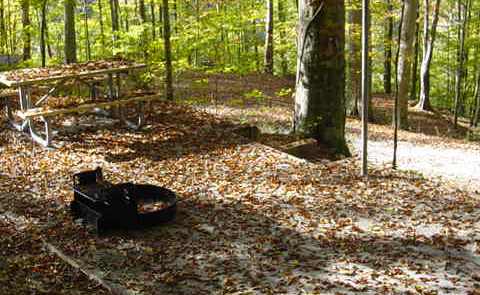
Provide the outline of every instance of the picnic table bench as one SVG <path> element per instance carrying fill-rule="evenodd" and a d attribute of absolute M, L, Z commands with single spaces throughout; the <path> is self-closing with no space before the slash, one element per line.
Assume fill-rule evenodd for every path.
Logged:
<path fill-rule="evenodd" d="M 143 106 L 144 102 L 161 98 L 159 94 L 142 95 L 135 97 L 126 97 L 122 91 L 122 79 L 128 76 L 132 71 L 144 68 L 146 64 L 124 63 L 112 63 L 110 67 L 99 69 L 89 69 L 77 71 L 69 71 L 64 73 L 52 70 L 56 74 L 38 77 L 26 75 L 17 77 L 14 72 L 4 72 L 0 74 L 0 83 L 9 87 L 9 91 L 0 92 L 0 99 L 5 101 L 7 122 L 19 131 L 23 131 L 30 135 L 32 139 L 45 147 L 52 147 L 51 128 L 49 117 L 57 115 L 84 112 L 94 109 L 100 109 L 113 106 L 119 106 L 118 116 L 120 120 L 132 129 L 140 129 L 144 123 L 144 113 Z M 60 86 L 72 81 L 81 82 L 90 88 L 90 99 L 89 103 L 83 103 L 61 107 L 48 107 L 47 102 Z M 139 118 L 135 123 L 126 119 L 122 106 L 130 103 L 137 103 L 140 107 L 135 115 Z M 46 93 L 35 99 L 31 88 L 40 85 L 48 85 Z M 106 86 L 107 91 L 107 101 L 98 101 L 99 86 Z M 35 118 L 39 118 L 44 124 L 44 133 L 37 132 Z M 19 99 L 19 108 L 14 112 L 11 99 Z M 35 73 L 35 69 L 28 69 Z M 106 115 L 113 115 L 105 111 Z"/>

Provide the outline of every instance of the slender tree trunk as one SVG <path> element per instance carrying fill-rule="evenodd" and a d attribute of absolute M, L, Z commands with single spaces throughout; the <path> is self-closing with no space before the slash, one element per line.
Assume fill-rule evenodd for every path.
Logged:
<path fill-rule="evenodd" d="M 46 14 L 47 0 L 43 0 L 41 3 L 41 24 L 40 37 L 40 41 L 41 61 L 42 67 L 45 67 L 46 63 L 46 40 L 45 42 L 46 30 L 47 23 Z"/>
<path fill-rule="evenodd" d="M 273 74 L 273 27 L 274 23 L 273 16 L 273 0 L 267 0 L 266 27 L 266 39 L 265 43 L 264 64 L 264 72 L 269 74 Z"/>
<path fill-rule="evenodd" d="M 91 50 L 89 34 L 88 18 L 87 7 L 87 0 L 84 0 L 83 4 L 84 6 L 84 22 L 85 38 L 86 54 L 86 58 L 87 60 L 91 60 L 92 59 L 91 54 Z"/>
<path fill-rule="evenodd" d="M 417 91 L 418 77 L 417 73 L 418 69 L 419 51 L 420 27 L 418 20 L 419 20 L 419 12 L 420 6 L 418 3 L 417 14 L 417 19 L 415 29 L 414 46 L 413 61 L 411 77 L 411 85 L 409 100 L 415 101 L 417 98 Z"/>
<path fill-rule="evenodd" d="M 285 43 L 285 27 L 286 17 L 285 8 L 283 0 L 278 0 L 277 2 L 278 16 L 278 20 L 280 27 L 278 31 L 279 31 L 280 42 L 283 44 Z M 287 75 L 288 67 L 288 61 L 285 54 L 284 50 L 283 49 L 280 53 L 281 71 L 283 76 Z"/>
<path fill-rule="evenodd" d="M 178 33 L 178 17 L 177 4 L 177 0 L 173 0 L 173 7 L 174 27 L 174 32 L 176 36 Z"/>
<path fill-rule="evenodd" d="M 126 32 L 127 31 L 129 31 L 129 13 L 128 4 L 128 0 L 124 0 L 124 4 L 125 10 L 124 8 L 125 14 L 125 19 L 124 24 Z"/>
<path fill-rule="evenodd" d="M 26 60 L 31 59 L 31 32 L 30 9 L 30 0 L 22 0 L 20 4 L 21 4 L 22 12 L 22 29 L 23 51 L 23 60 Z"/>
<path fill-rule="evenodd" d="M 140 41 L 144 56 L 144 58 L 147 58 L 148 54 L 146 46 L 147 46 L 147 41 L 148 37 L 146 28 L 147 24 L 146 8 L 144 0 L 139 0 L 139 15 L 142 22 L 143 28 L 142 27 L 141 41 Z"/>
<path fill-rule="evenodd" d="M 321 1 L 299 0 L 299 37 L 297 58 L 297 74 L 295 100 L 294 131 L 308 134 L 315 138 L 317 142 L 330 148 L 337 154 L 350 155 L 345 138 L 345 95 L 344 91 L 345 83 L 345 5 L 344 0 L 327 0 Z"/>
<path fill-rule="evenodd" d="M 0 0 L 0 52 L 5 52 L 6 49 L 5 49 L 7 42 L 6 43 L 7 34 L 5 24 L 5 16 L 4 1 L 2 0 Z"/>
<path fill-rule="evenodd" d="M 480 92 L 480 65 L 478 64 L 480 61 L 480 45 L 476 45 L 475 55 L 475 59 L 476 63 L 475 67 L 476 71 L 475 88 L 472 100 L 472 111 L 470 121 L 470 127 L 476 127 L 478 124 L 479 117 L 480 111 L 480 98 L 479 100 Z M 480 32 L 480 25 L 478 22 L 480 19 L 480 12 L 477 12 L 477 17 L 476 34 L 478 35 Z"/>
<path fill-rule="evenodd" d="M 151 0 L 150 3 L 151 22 L 152 24 L 152 39 L 155 40 L 156 38 L 156 19 L 155 8 L 155 4 L 154 0 Z"/>
<path fill-rule="evenodd" d="M 359 0 L 350 1 L 349 6 L 352 9 L 348 12 L 349 20 L 349 72 L 349 82 L 348 93 L 346 93 L 346 97 L 348 97 L 347 104 L 347 113 L 351 116 L 357 117 L 360 115 L 361 95 L 361 83 L 362 79 L 361 72 L 361 35 L 362 17 L 361 4 Z"/>
<path fill-rule="evenodd" d="M 457 127 L 459 112 L 462 102 L 462 90 L 461 88 L 464 70 L 464 64 L 465 42 L 465 32 L 466 20 L 465 22 L 466 11 L 465 7 L 461 0 L 457 0 L 458 16 L 458 20 L 460 23 L 458 30 L 458 38 L 457 63 L 457 68 L 455 80 L 455 91 L 454 114 L 454 128 L 458 128 Z"/>
<path fill-rule="evenodd" d="M 385 22 L 384 37 L 384 52 L 385 56 L 384 67 L 384 80 L 383 78 L 384 86 L 384 91 L 387 95 L 392 93 L 392 86 L 391 82 L 392 78 L 391 74 L 392 72 L 392 55 L 393 33 L 393 6 L 391 0 L 387 0 L 387 12 L 388 14 Z"/>
<path fill-rule="evenodd" d="M 393 150 L 392 169 L 397 169 L 397 160 L 398 138 L 399 122 L 398 118 L 399 111 L 398 113 L 399 105 L 399 93 L 398 68 L 400 57 L 400 46 L 398 46 L 395 55 L 395 59 L 394 63 L 395 67 L 395 73 L 397 73 L 395 76 L 395 95 L 394 102 L 393 121 L 394 131 L 393 146 L 394 144 Z M 401 44 L 401 39 L 402 31 L 405 15 L 405 1 L 402 4 L 398 35 L 397 44 Z"/>
<path fill-rule="evenodd" d="M 418 4 L 417 0 L 404 0 L 404 18 L 400 41 L 400 53 L 398 65 L 398 77 L 399 82 L 398 93 L 398 98 L 399 102 L 398 105 L 397 122 L 400 129 L 408 129 L 408 97 L 412 60 L 413 62 L 413 43 L 415 31 L 416 19 Z"/>
<path fill-rule="evenodd" d="M 104 54 L 106 50 L 106 44 L 105 31 L 103 17 L 103 9 L 102 0 L 96 0 L 98 1 L 99 17 L 100 33 L 102 48 L 102 53 Z"/>
<path fill-rule="evenodd" d="M 424 28 L 423 51 L 423 56 L 420 75 L 421 89 L 420 95 L 420 99 L 416 107 L 417 108 L 425 110 L 432 110 L 430 102 L 430 66 L 433 54 L 433 51 L 436 34 L 436 30 L 439 17 L 439 12 L 440 4 L 441 0 L 436 0 L 434 8 L 432 24 L 430 30 L 429 26 L 430 2 L 429 0 L 424 0 L 425 11 L 424 18 Z"/>
<path fill-rule="evenodd" d="M 164 21 L 163 16 L 163 8 L 162 4 L 159 4 L 159 10 L 158 8 L 159 14 L 159 22 L 158 20 L 159 26 L 163 26 L 160 29 L 160 34 L 163 39 L 164 35 L 164 30 L 163 25 Z"/>
<path fill-rule="evenodd" d="M 163 14 L 164 26 L 164 40 L 165 60 L 166 76 L 165 80 L 166 86 L 166 92 L 165 90 L 166 99 L 172 102 L 174 98 L 173 95 L 173 74 L 171 50 L 170 41 L 170 30 L 169 11 L 168 0 L 163 0 L 163 8 L 164 16 Z"/>
<path fill-rule="evenodd" d="M 118 0 L 110 0 L 111 21 L 111 23 L 113 34 L 113 45 L 112 47 L 115 52 L 116 45 L 118 38 L 119 25 L 118 6 Z"/>
<path fill-rule="evenodd" d="M 470 127 L 476 127 L 478 124 L 479 117 L 480 111 L 480 103 L 479 99 L 480 85 L 480 66 L 476 65 L 477 70 L 475 86 L 475 89 L 473 97 L 472 108 L 472 115 L 470 121 Z"/>
<path fill-rule="evenodd" d="M 65 0 L 64 4 L 65 16 L 65 24 L 64 28 L 65 34 L 65 50 L 64 48 L 65 56 L 65 63 L 72 63 L 77 61 L 76 43 L 75 28 L 75 0 Z"/>

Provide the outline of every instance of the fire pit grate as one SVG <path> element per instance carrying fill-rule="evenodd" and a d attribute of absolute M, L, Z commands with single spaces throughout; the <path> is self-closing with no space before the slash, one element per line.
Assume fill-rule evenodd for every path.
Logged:
<path fill-rule="evenodd" d="M 166 222 L 170 221 L 176 216 L 176 195 L 170 190 L 159 186 L 127 183 L 113 184 L 103 179 L 102 169 L 99 166 L 96 170 L 81 172 L 73 175 L 73 187 L 74 199 L 70 204 L 71 212 L 75 219 L 80 218 L 89 224 L 93 225 L 99 234 L 114 228 L 142 228 L 154 226 Z"/>

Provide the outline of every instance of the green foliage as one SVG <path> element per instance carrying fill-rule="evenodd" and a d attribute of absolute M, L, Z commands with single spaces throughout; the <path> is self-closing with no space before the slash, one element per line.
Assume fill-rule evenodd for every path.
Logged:
<path fill-rule="evenodd" d="M 254 89 L 249 92 L 244 94 L 245 97 L 247 98 L 251 98 L 259 100 L 261 100 L 265 99 L 265 95 L 261 91 L 257 89 Z"/>
<path fill-rule="evenodd" d="M 278 97 L 290 95 L 293 91 L 293 89 L 291 88 L 282 88 L 282 89 L 275 93 L 275 95 L 280 96 Z"/>

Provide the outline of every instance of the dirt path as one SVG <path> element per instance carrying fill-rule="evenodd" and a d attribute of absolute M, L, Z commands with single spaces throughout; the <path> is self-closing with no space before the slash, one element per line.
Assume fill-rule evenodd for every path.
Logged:
<path fill-rule="evenodd" d="M 422 145 L 416 145 L 407 141 L 402 141 L 398 142 L 397 161 L 398 168 L 402 170 L 414 170 L 420 172 L 427 177 L 441 177 L 446 180 L 454 182 L 462 187 L 478 193 L 480 193 L 480 152 L 477 150 L 468 150 L 463 148 L 443 147 L 433 147 Z M 368 158 L 370 164 L 379 165 L 391 165 L 393 157 L 393 141 L 378 140 L 376 141 L 371 140 L 368 145 Z M 361 155 L 361 149 L 362 145 L 360 136 L 350 135 L 348 139 L 355 155 Z"/>

